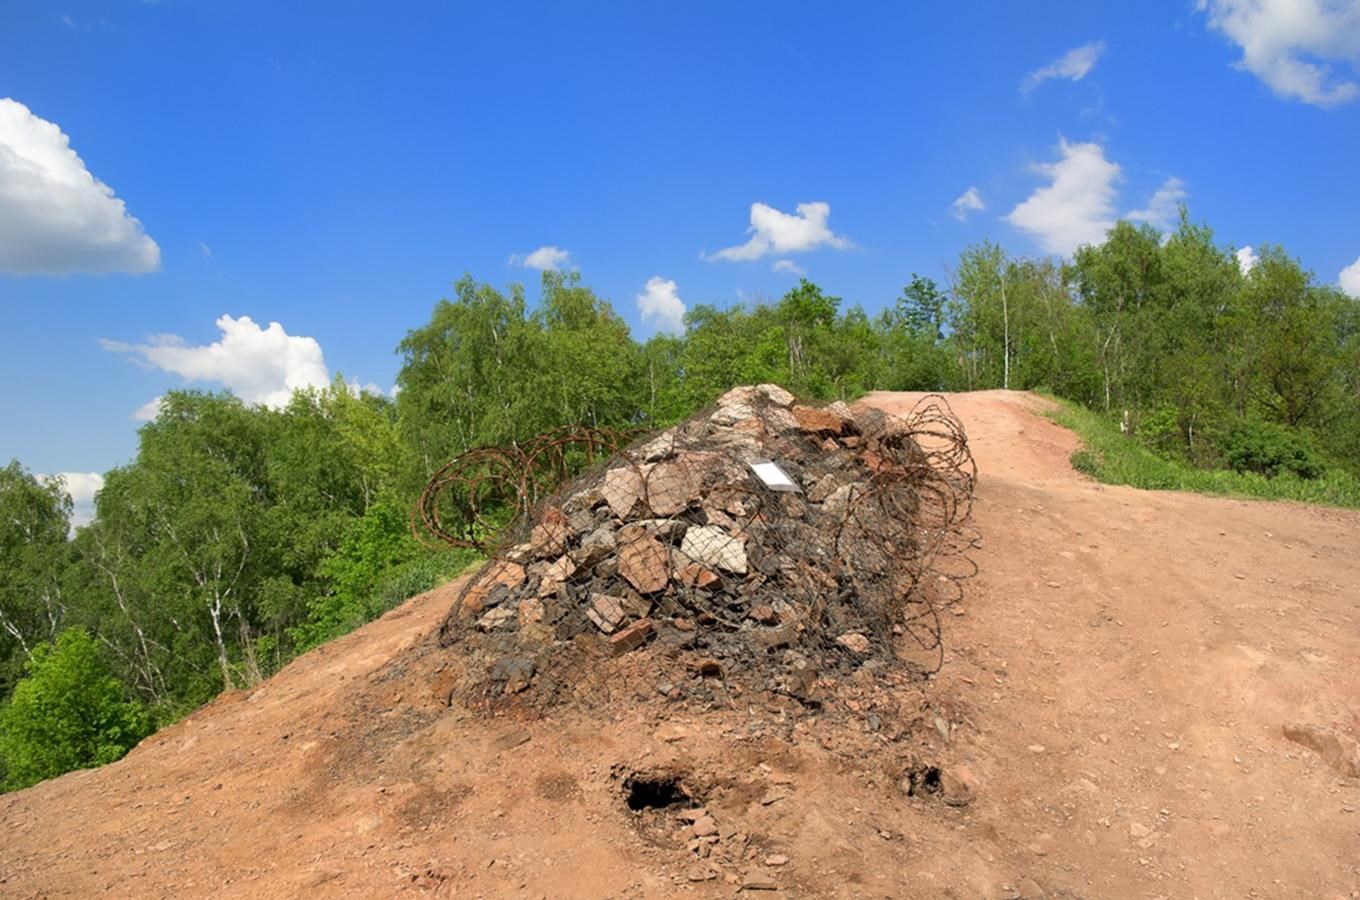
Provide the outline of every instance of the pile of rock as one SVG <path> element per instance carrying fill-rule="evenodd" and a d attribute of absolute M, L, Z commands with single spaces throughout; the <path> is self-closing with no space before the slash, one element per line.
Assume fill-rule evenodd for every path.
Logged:
<path fill-rule="evenodd" d="M 920 616 L 913 604 L 930 603 L 923 575 L 963 508 L 958 501 L 972 490 L 971 475 L 957 468 L 957 446 L 942 454 L 923 440 L 921 424 L 838 402 L 821 408 L 797 404 L 792 394 L 774 385 L 735 388 L 703 415 L 642 441 L 572 481 L 514 525 L 502 551 L 464 588 L 442 631 L 443 643 L 464 649 L 468 699 L 547 703 L 607 678 L 624 677 L 624 659 L 652 658 L 651 672 L 638 674 L 671 698 L 683 696 L 716 680 L 812 701 L 819 673 L 893 661 L 893 644 Z"/>

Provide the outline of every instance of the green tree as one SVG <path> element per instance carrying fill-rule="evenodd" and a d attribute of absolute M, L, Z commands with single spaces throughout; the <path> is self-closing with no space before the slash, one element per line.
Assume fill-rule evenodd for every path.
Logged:
<path fill-rule="evenodd" d="M 55 642 L 35 646 L 26 666 L 27 675 L 16 686 L 10 700 L 0 711 L 0 759 L 4 760 L 6 790 L 16 790 L 75 769 L 105 764 L 119 758 L 150 732 L 150 721 L 142 705 L 127 698 L 124 687 L 101 660 L 97 643 L 82 629 L 68 629 L 59 634 Z"/>

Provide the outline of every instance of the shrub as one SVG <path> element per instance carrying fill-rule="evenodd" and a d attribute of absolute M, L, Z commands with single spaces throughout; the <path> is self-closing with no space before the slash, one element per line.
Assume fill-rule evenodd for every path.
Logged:
<path fill-rule="evenodd" d="M 19 789 L 72 770 L 105 764 L 120 758 L 152 730 L 149 718 L 142 704 L 129 700 L 123 684 L 113 676 L 99 655 L 98 644 L 84 629 L 67 629 L 52 643 L 37 646 L 26 666 L 26 676 L 19 681 L 8 704 L 0 712 L 0 755 L 5 765 L 5 790 Z"/>
<path fill-rule="evenodd" d="M 1232 469 L 1239 472 L 1253 472 L 1273 478 L 1287 471 L 1304 479 L 1316 479 L 1324 473 L 1325 467 L 1317 457 L 1304 436 L 1283 426 L 1259 420 L 1247 420 L 1230 425 L 1220 440 L 1220 448 L 1225 460 Z"/>

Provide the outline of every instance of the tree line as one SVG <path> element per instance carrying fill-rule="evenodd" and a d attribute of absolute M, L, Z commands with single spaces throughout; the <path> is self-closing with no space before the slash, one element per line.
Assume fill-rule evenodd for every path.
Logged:
<path fill-rule="evenodd" d="M 1319 281 L 1281 248 L 1266 248 L 1246 272 L 1232 250 L 1183 214 L 1171 235 L 1123 222 L 1068 261 L 1013 256 L 989 241 L 965 249 L 942 283 L 914 275 L 892 302 L 874 316 L 804 280 L 776 302 L 690 309 L 683 333 L 635 341 L 623 320 L 574 273 L 544 273 L 540 300 L 532 307 L 518 284 L 503 291 L 465 276 L 398 348 L 402 361 L 396 399 L 352 392 L 340 378 L 328 388 L 300 390 L 282 410 L 247 405 L 228 393 L 170 392 L 155 419 L 140 429 L 136 457 L 106 474 L 93 521 L 68 535 L 72 504 L 61 483 L 36 477 L 15 460 L 0 472 L 0 784 L 13 789 L 65 771 L 114 759 L 151 730 L 178 718 L 220 691 L 250 687 L 299 653 L 349 630 L 468 565 L 471 553 L 424 547 L 409 534 L 409 511 L 430 472 L 466 448 L 521 440 L 568 422 L 635 429 L 664 426 L 689 416 L 736 383 L 776 382 L 811 400 L 852 399 L 870 390 L 1036 389 L 1053 392 L 1118 421 L 1132 439 L 1168 458 L 1205 469 L 1234 469 L 1286 480 L 1360 474 L 1360 302 Z"/>

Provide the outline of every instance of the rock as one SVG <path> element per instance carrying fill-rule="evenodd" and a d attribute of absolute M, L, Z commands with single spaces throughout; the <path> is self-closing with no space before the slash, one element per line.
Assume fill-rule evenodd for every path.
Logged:
<path fill-rule="evenodd" d="M 641 593 L 652 593 L 663 589 L 669 581 L 669 554 L 666 547 L 654 537 L 645 535 L 622 546 L 618 555 L 619 574 Z"/>
<path fill-rule="evenodd" d="M 562 556 L 547 567 L 543 575 L 545 581 L 563 582 L 572 576 L 577 568 L 577 564 L 568 556 Z"/>
<path fill-rule="evenodd" d="M 656 537 L 664 542 L 671 543 L 681 538 L 688 524 L 685 520 L 670 518 L 654 518 L 638 520 L 625 526 L 618 531 L 618 540 L 622 543 L 627 543 L 645 535 Z"/>
<path fill-rule="evenodd" d="M 694 821 L 691 827 L 694 836 L 701 838 L 718 833 L 717 823 L 713 817 L 706 815 Z"/>
<path fill-rule="evenodd" d="M 559 509 L 551 507 L 542 512 L 538 522 L 531 530 L 530 543 L 532 554 L 539 559 L 558 556 L 565 552 L 569 531 L 568 517 Z"/>
<path fill-rule="evenodd" d="M 692 526 L 687 529 L 681 545 L 681 550 L 686 556 L 703 565 L 740 575 L 745 575 L 749 569 L 744 544 L 718 527 L 710 526 Z"/>
<path fill-rule="evenodd" d="M 789 410 L 778 407 L 769 407 L 762 414 L 763 421 L 775 432 L 789 432 L 797 430 L 799 426 L 798 421 Z"/>
<path fill-rule="evenodd" d="M 756 411 L 750 406 L 739 402 L 726 405 L 720 405 L 710 416 L 709 421 L 715 425 L 722 426 L 731 426 L 743 420 L 751 419 L 756 416 Z"/>
<path fill-rule="evenodd" d="M 677 815 L 680 820 L 691 824 L 709 815 L 706 807 L 699 807 L 693 809 L 683 810 Z"/>
<path fill-rule="evenodd" d="M 1360 747 L 1355 740 L 1333 729 L 1313 724 L 1299 723 L 1283 726 L 1283 734 L 1286 739 L 1310 749 L 1319 754 L 1328 765 L 1347 777 L 1360 777 Z"/>
<path fill-rule="evenodd" d="M 654 631 L 654 624 L 651 618 L 642 618 L 632 623 L 622 630 L 611 636 L 610 641 L 612 655 L 618 656 L 642 646 Z"/>
<path fill-rule="evenodd" d="M 761 604 L 752 608 L 748 614 L 749 618 L 764 625 L 773 625 L 778 624 L 779 618 L 777 614 L 771 606 L 767 604 Z"/>
<path fill-rule="evenodd" d="M 535 598 L 526 598 L 520 601 L 518 609 L 519 622 L 521 627 L 542 622 L 545 612 L 545 606 L 541 599 Z"/>
<path fill-rule="evenodd" d="M 591 606 L 586 610 L 587 617 L 602 631 L 607 634 L 613 633 L 623 621 L 625 615 L 622 601 L 618 598 L 599 593 L 592 593 L 590 597 Z"/>
<path fill-rule="evenodd" d="M 769 874 L 758 871 L 752 871 L 745 874 L 742 878 L 740 886 L 741 891 L 774 891 L 778 889 L 777 883 Z"/>
<path fill-rule="evenodd" d="M 532 734 L 527 730 L 521 729 L 515 731 L 509 732 L 502 735 L 495 739 L 492 744 L 493 750 L 498 753 L 517 747 L 531 740 Z"/>
<path fill-rule="evenodd" d="M 773 854 L 765 857 L 764 864 L 773 867 L 780 867 L 785 865 L 789 862 L 789 858 L 785 855 L 781 854 Z"/>
<path fill-rule="evenodd" d="M 635 458 L 640 458 L 646 462 L 656 462 L 673 456 L 676 450 L 676 434 L 674 428 L 661 433 L 651 440 L 636 449 L 632 454 Z"/>
<path fill-rule="evenodd" d="M 525 582 L 526 573 L 523 565 L 503 559 L 497 559 L 488 563 L 487 567 L 477 580 L 467 591 L 463 599 L 463 608 L 471 614 L 478 614 L 485 608 L 487 599 L 494 588 L 501 586 L 512 591 Z"/>
<path fill-rule="evenodd" d="M 942 801 L 947 805 L 957 807 L 966 806 L 976 798 L 980 785 L 978 779 L 969 767 L 960 764 L 942 768 L 940 775 L 940 792 Z"/>
<path fill-rule="evenodd" d="M 703 882 L 716 879 L 718 874 L 711 866 L 697 865 L 687 870 L 686 875 L 687 880 L 691 882 Z"/>
<path fill-rule="evenodd" d="M 1152 829 L 1140 823 L 1134 822 L 1129 823 L 1129 833 L 1132 838 L 1137 839 L 1147 838 L 1153 833 Z"/>
<path fill-rule="evenodd" d="M 809 502 L 820 503 L 827 499 L 840 485 L 834 475 L 827 473 L 808 489 L 806 496 Z"/>
<path fill-rule="evenodd" d="M 872 652 L 872 646 L 868 638 L 863 634 L 856 632 L 850 632 L 837 637 L 836 642 L 857 654 L 862 655 L 867 655 Z"/>
<path fill-rule="evenodd" d="M 619 518 L 627 518 L 636 504 L 644 497 L 644 486 L 642 474 L 633 466 L 623 465 L 610 470 L 605 475 L 600 490 L 601 495 L 615 516 Z"/>
<path fill-rule="evenodd" d="M 711 589 L 721 580 L 717 574 L 697 563 L 691 562 L 681 567 L 677 575 L 677 581 L 682 585 L 689 588 Z"/>
<path fill-rule="evenodd" d="M 614 531 L 609 525 L 601 525 L 588 533 L 582 538 L 580 546 L 569 555 L 578 568 L 591 568 L 607 558 L 615 552 L 618 542 Z"/>
<path fill-rule="evenodd" d="M 477 620 L 476 627 L 483 632 L 489 632 L 500 628 L 517 619 L 517 609 L 506 606 L 497 606 L 488 611 Z"/>
<path fill-rule="evenodd" d="M 498 661 L 491 671 L 491 680 L 497 682 L 503 682 L 505 693 L 520 693 L 530 685 L 535 669 L 534 663 L 528 659 L 510 658 L 505 658 Z"/>
<path fill-rule="evenodd" d="M 867 490 L 863 484 L 856 482 L 848 484 L 844 484 L 838 487 L 822 501 L 826 512 L 837 517 L 843 517 L 848 513 L 852 504 Z"/>
<path fill-rule="evenodd" d="M 706 657 L 695 661 L 691 664 L 691 668 L 700 675 L 706 677 L 711 677 L 722 678 L 725 673 L 722 665 L 717 659 Z"/>
<path fill-rule="evenodd" d="M 646 480 L 646 498 L 647 504 L 655 516 L 666 517 L 676 515 L 688 507 L 697 489 L 695 475 L 682 459 L 658 463 L 648 474 Z"/>
<path fill-rule="evenodd" d="M 814 434 L 825 434 L 838 435 L 842 433 L 845 427 L 845 420 L 840 416 L 825 409 L 802 406 L 794 406 L 791 411 L 802 431 Z"/>
<path fill-rule="evenodd" d="M 793 394 L 780 386 L 766 383 L 755 386 L 755 391 L 763 396 L 772 404 L 778 407 L 787 407 L 792 406 L 796 399 Z"/>
<path fill-rule="evenodd" d="M 1047 900 L 1047 894 L 1036 882 L 1029 878 L 1024 878 L 1016 886 L 1020 900 Z"/>

